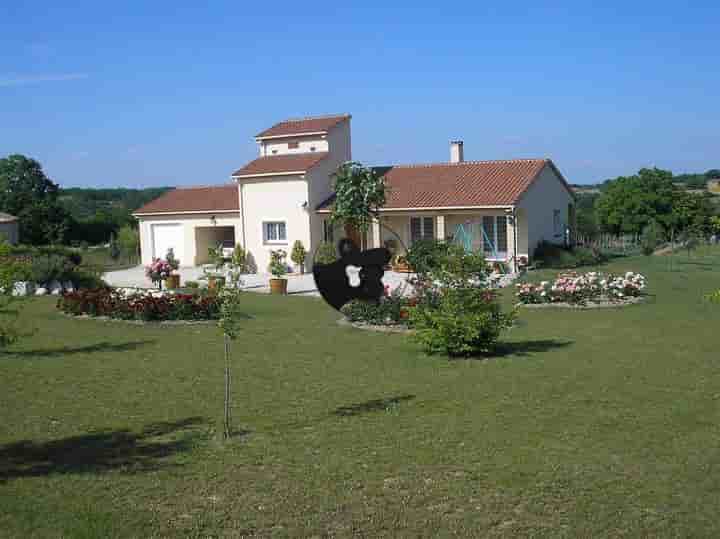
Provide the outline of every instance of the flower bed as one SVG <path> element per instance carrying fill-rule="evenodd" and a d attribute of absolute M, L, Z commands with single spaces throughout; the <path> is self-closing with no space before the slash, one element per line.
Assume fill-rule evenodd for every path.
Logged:
<path fill-rule="evenodd" d="M 105 317 L 123 320 L 156 321 L 185 321 L 218 320 L 222 298 L 216 295 L 204 294 L 165 293 L 150 291 L 139 292 L 118 290 L 110 288 L 100 288 L 97 289 L 64 293 L 58 301 L 57 308 L 67 314 L 75 316 L 86 315 L 94 317 Z"/>
<path fill-rule="evenodd" d="M 354 300 L 342 307 L 341 311 L 349 322 L 378 326 L 383 326 L 406 325 L 408 318 L 408 307 L 414 306 L 417 301 L 413 298 L 408 298 L 403 296 L 401 291 L 396 289 L 391 293 L 388 286 L 386 284 L 383 297 L 377 303 L 373 302 Z"/>
<path fill-rule="evenodd" d="M 552 282 L 548 281 L 543 281 L 539 283 L 522 283 L 516 285 L 517 291 L 516 295 L 522 304 L 562 304 L 575 305 L 621 303 L 628 303 L 641 295 L 646 285 L 646 280 L 644 276 L 638 273 L 628 272 L 623 276 L 593 272 L 582 274 L 570 272 L 561 274 Z"/>

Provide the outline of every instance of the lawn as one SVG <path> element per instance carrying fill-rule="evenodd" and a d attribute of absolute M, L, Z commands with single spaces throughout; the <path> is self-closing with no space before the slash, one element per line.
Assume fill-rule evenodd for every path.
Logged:
<path fill-rule="evenodd" d="M 574 311 L 525 311 L 496 357 L 453 361 L 425 355 L 402 335 L 376 334 L 336 325 L 337 315 L 316 298 L 246 295 L 248 318 L 242 338 L 234 347 L 234 420 L 239 434 L 229 445 L 217 441 L 222 419 L 223 363 L 221 338 L 212 326 L 150 327 L 63 318 L 48 298 L 33 299 L 24 310 L 24 328 L 36 330 L 0 358 L 0 535 L 15 537 L 104 537 L 379 536 L 718 537 L 720 532 L 717 510 L 720 505 L 720 307 L 701 302 L 701 294 L 720 287 L 720 252 L 678 257 L 671 273 L 664 257 L 615 259 L 605 270 L 640 270 L 649 277 L 649 302 L 616 310 Z"/>

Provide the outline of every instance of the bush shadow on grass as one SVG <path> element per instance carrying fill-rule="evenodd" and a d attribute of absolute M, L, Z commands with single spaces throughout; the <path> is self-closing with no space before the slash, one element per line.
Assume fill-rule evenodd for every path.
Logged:
<path fill-rule="evenodd" d="M 541 339 L 539 340 L 534 340 L 514 342 L 499 342 L 492 351 L 480 356 L 472 356 L 476 359 L 487 359 L 511 356 L 527 357 L 552 350 L 566 347 L 573 344 L 573 341 L 566 341 L 554 339 Z"/>
<path fill-rule="evenodd" d="M 191 417 L 179 421 L 148 424 L 140 433 L 128 430 L 104 431 L 45 442 L 25 440 L 0 446 L 0 483 L 16 478 L 46 476 L 56 474 L 70 474 L 93 473 L 121 470 L 125 473 L 134 473 L 150 471 L 169 466 L 164 460 L 178 453 L 189 450 L 201 434 L 196 430 L 189 430 L 205 422 L 202 417 Z M 183 434 L 178 439 L 178 432 Z"/>
<path fill-rule="evenodd" d="M 338 407 L 333 413 L 333 415 L 346 417 L 381 411 L 386 411 L 395 407 L 403 402 L 415 399 L 416 395 L 401 395 L 391 397 L 369 400 L 361 403 L 357 403 L 345 406 Z"/>
<path fill-rule="evenodd" d="M 7 356 L 42 358 L 59 356 L 101 352 L 123 352 L 136 350 L 144 346 L 154 343 L 154 339 L 121 343 L 110 343 L 105 341 L 89 345 L 75 347 L 67 346 L 51 349 L 43 349 L 12 351 L 6 351 Z"/>

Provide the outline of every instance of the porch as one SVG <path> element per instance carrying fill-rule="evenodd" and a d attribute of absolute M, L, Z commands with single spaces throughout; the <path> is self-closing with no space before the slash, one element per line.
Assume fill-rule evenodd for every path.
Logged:
<path fill-rule="evenodd" d="M 528 239 L 527 218 L 520 209 L 506 208 L 498 208 L 460 211 L 386 212 L 370 228 L 364 243 L 369 247 L 387 246 L 397 254 L 402 254 L 403 247 L 408 247 L 420 240 L 435 239 L 454 242 L 473 252 L 482 252 L 488 261 L 495 262 L 513 263 L 517 259 L 528 256 Z"/>

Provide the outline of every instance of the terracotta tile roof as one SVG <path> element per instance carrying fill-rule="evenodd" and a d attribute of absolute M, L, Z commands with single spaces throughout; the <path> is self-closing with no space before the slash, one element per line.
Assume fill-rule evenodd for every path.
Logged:
<path fill-rule="evenodd" d="M 12 215 L 2 212 L 0 212 L 0 223 L 9 223 L 14 222 L 18 220 L 18 218 Z"/>
<path fill-rule="evenodd" d="M 260 175 L 281 174 L 286 174 L 292 172 L 299 172 L 304 173 L 323 159 L 328 156 L 328 152 L 314 152 L 310 153 L 286 154 L 261 157 L 252 161 L 232 174 L 233 177 L 251 177 Z"/>
<path fill-rule="evenodd" d="M 171 190 L 135 211 L 135 215 L 158 213 L 210 212 L 240 211 L 238 188 L 236 184 L 201 187 L 182 187 Z"/>
<path fill-rule="evenodd" d="M 406 165 L 378 168 L 380 173 L 384 173 L 387 189 L 387 199 L 385 209 L 494 206 L 513 205 L 529 187 L 546 164 L 557 170 L 549 159 L 518 159 L 495 161 L 468 161 L 460 163 L 446 163 L 422 165 Z M 333 196 L 319 205 L 318 209 L 325 209 L 332 204 Z"/>
<path fill-rule="evenodd" d="M 309 133 L 324 133 L 329 131 L 332 127 L 352 117 L 348 114 L 338 114 L 336 115 L 310 117 L 295 119 L 289 119 L 278 123 L 256 135 L 256 138 L 281 137 L 306 134 Z"/>

